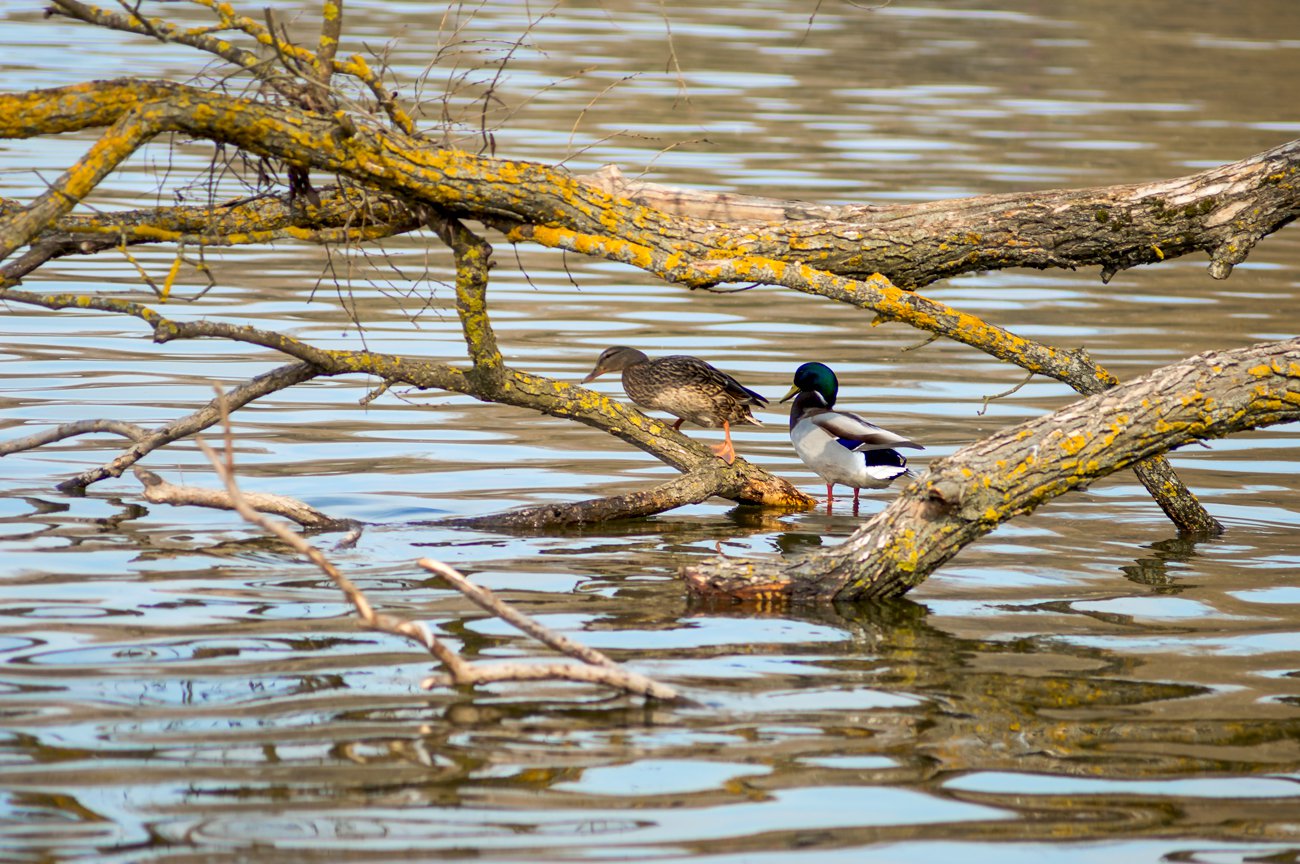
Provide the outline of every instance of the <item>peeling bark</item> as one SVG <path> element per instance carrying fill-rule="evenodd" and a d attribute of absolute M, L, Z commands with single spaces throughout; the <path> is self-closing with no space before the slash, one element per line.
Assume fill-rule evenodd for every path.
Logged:
<path fill-rule="evenodd" d="M 798 260 L 839 275 L 865 277 L 879 272 L 901 287 L 915 288 L 963 273 L 1017 267 L 1041 269 L 1099 266 L 1105 283 L 1122 270 L 1204 250 L 1210 257 L 1209 273 L 1216 279 L 1227 279 L 1234 265 L 1243 262 L 1257 241 L 1300 216 L 1300 143 L 1298 139 L 1250 157 L 1190 175 L 1151 183 L 980 196 L 904 205 L 828 205 L 680 189 L 626 179 L 613 165 L 583 179 L 611 194 L 660 211 L 709 222 L 781 223 L 775 227 L 754 226 L 753 253 L 784 260 Z"/>

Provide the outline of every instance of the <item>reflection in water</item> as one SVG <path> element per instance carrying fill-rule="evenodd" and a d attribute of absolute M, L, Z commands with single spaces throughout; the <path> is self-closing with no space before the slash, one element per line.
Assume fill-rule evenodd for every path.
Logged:
<path fill-rule="evenodd" d="M 341 678 L 296 677 L 266 669 L 263 684 L 241 697 L 197 676 L 195 651 L 175 686 L 186 698 L 141 700 L 128 715 L 85 701 L 77 711 L 99 734 L 76 742 L 45 720 L 43 734 L 11 734 L 4 744 L 11 762 L 0 774 L 11 788 L 70 783 L 86 791 L 76 795 L 16 794 L 8 812 L 50 827 L 49 841 L 62 848 L 121 845 L 107 801 L 125 802 L 170 842 L 235 843 L 235 824 L 282 849 L 383 849 L 400 840 L 407 848 L 451 851 L 470 838 L 502 854 L 525 855 L 540 842 L 555 855 L 570 854 L 612 831 L 629 854 L 648 855 L 684 846 L 699 854 L 792 848 L 831 849 L 917 838 L 970 840 L 1159 837 L 1171 832 L 1229 838 L 1260 830 L 1282 837 L 1300 787 L 1277 778 L 1300 770 L 1294 722 L 1264 719 L 1179 721 L 1160 717 L 1164 703 L 1193 701 L 1204 689 L 1132 677 L 1141 664 L 1099 649 L 1063 648 L 1047 638 L 995 642 L 958 637 L 935 626 L 922 605 L 903 600 L 876 607 L 764 619 L 779 627 L 796 620 L 841 632 L 835 641 L 768 643 L 678 649 L 667 663 L 707 701 L 701 708 L 668 710 L 562 688 L 539 688 L 537 695 L 360 693 Z M 293 666 L 318 662 L 320 650 L 301 645 L 283 660 Z M 112 665 L 160 677 L 153 660 L 135 656 Z M 765 673 L 705 682 L 731 664 Z M 228 654 L 237 677 L 252 680 L 253 663 Z M 1223 798 L 1238 800 L 1235 826 L 1222 822 Z M 385 674 L 381 657 L 371 653 L 368 675 Z M 713 609 L 709 626 L 725 625 L 727 613 Z M 101 827 L 92 832 L 70 830 L 78 820 Z M 741 808 L 719 819 L 716 808 Z M 182 781 L 170 795 L 158 787 Z"/>
<path fill-rule="evenodd" d="M 704 858 L 717 863 L 806 860 L 1292 860 L 1299 845 L 1295 778 L 1300 775 L 1297 429 L 1284 426 L 1174 455 L 1179 470 L 1230 532 L 1201 542 L 1176 538 L 1132 478 L 1121 475 L 1001 528 L 903 601 L 819 611 L 695 605 L 674 575 L 697 555 L 797 553 L 841 541 L 862 521 L 846 512 L 781 513 L 713 501 L 651 519 L 535 535 L 458 532 L 428 520 L 626 491 L 663 480 L 665 468 L 588 429 L 446 394 L 406 391 L 358 405 L 374 382 L 339 377 L 255 403 L 236 417 L 244 488 L 284 493 L 369 524 L 357 547 L 330 553 L 380 608 L 421 619 L 473 658 L 524 661 L 548 656 L 413 566 L 427 552 L 454 564 L 532 614 L 687 692 L 698 704 L 673 710 L 562 683 L 421 692 L 428 657 L 396 639 L 360 630 L 330 582 L 228 514 L 141 506 L 136 482 L 122 477 L 75 499 L 51 491 L 58 480 L 113 457 L 117 443 L 90 437 L 0 463 L 0 849 L 23 861 L 327 861 L 457 857 L 510 860 Z M 1155 179 L 1238 158 L 1300 134 L 1274 84 L 1300 77 L 1300 4 L 1287 0 L 1232 4 L 1006 1 L 995 7 L 829 4 L 709 5 L 620 1 L 562 7 L 536 21 L 528 44 L 507 50 L 502 37 L 528 27 L 528 4 L 484 4 L 462 30 L 488 56 L 512 56 L 488 120 L 509 112 L 496 152 L 589 170 L 609 160 L 661 182 L 832 202 L 878 202 Z M 766 394 L 783 392 L 795 367 L 815 354 L 840 372 L 844 398 L 891 426 L 925 431 L 928 460 L 1073 397 L 1043 379 L 978 409 L 1023 376 L 964 347 L 938 342 L 910 352 L 916 333 L 774 289 L 707 295 L 657 283 L 623 267 L 523 247 L 498 250 L 491 295 L 502 347 L 512 364 L 575 381 L 609 342 L 705 355 Z M 992 272 L 932 286 L 926 292 L 1026 335 L 1090 353 L 1123 378 L 1200 351 L 1293 335 L 1300 247 L 1290 229 L 1265 240 L 1225 284 L 1192 258 L 1125 273 L 1104 287 L 1092 272 Z M 375 349 L 463 363 L 445 253 L 416 236 L 364 256 L 287 244 L 211 254 L 218 286 L 172 313 L 280 327 L 328 349 L 364 344 Z M 159 424 L 209 400 L 212 384 L 265 372 L 278 358 L 216 344 L 151 346 L 134 321 L 0 309 L 0 435 L 12 437 L 85 415 Z M 0 8 L 0 85 L 10 90 L 130 73 L 188 79 L 194 60 L 175 47 L 94 32 L 12 3 Z M 413 79 L 436 50 L 427 4 L 393 0 L 352 17 L 353 51 L 394 39 L 391 65 Z M 89 135 L 4 143 L 0 195 L 30 197 L 89 147 Z M 790 450 L 782 410 L 735 434 L 739 450 L 815 493 L 821 487 Z M 65 261 L 32 289 L 136 291 L 138 274 L 125 260 Z M 146 157 L 94 203 L 109 208 L 152 204 L 160 179 Z M 178 482 L 213 485 L 204 457 L 184 443 L 149 456 L 149 467 Z M 191 146 L 151 153 L 173 173 L 201 176 L 211 152 Z M 175 250 L 139 249 L 141 267 L 165 275 Z M 195 297 L 206 283 L 183 270 L 172 297 Z M 351 280 L 307 299 L 327 267 Z M 168 4 L 193 27 L 210 24 L 202 8 Z M 893 492 L 864 495 L 863 520 L 888 504 Z M 78 53 L 78 64 L 51 63 L 49 46 Z"/>
<path fill-rule="evenodd" d="M 1198 538 L 1181 536 L 1177 536 L 1150 544 L 1150 548 L 1155 551 L 1153 555 L 1136 559 L 1132 565 L 1125 565 L 1120 568 L 1127 578 L 1139 584 L 1172 587 L 1179 571 L 1188 569 L 1179 566 L 1190 561 L 1195 557 Z"/>
<path fill-rule="evenodd" d="M 824 545 L 824 539 L 822 535 L 814 533 L 789 531 L 779 534 L 773 540 L 776 550 L 784 556 L 788 556 L 812 550 Z"/>

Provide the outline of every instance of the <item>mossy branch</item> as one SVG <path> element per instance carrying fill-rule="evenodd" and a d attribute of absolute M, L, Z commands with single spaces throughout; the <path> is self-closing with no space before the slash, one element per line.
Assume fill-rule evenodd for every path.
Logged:
<path fill-rule="evenodd" d="M 478 527 L 529 528 L 643 516 L 698 502 L 714 494 L 741 501 L 797 508 L 812 506 L 812 500 L 785 481 L 740 458 L 729 467 L 700 444 L 629 407 L 568 384 L 550 381 L 552 391 L 558 395 L 569 389 L 580 391 L 582 400 L 595 395 L 598 405 L 616 408 L 641 434 L 633 434 L 625 426 L 598 425 L 684 472 L 688 476 L 644 492 L 570 504 L 550 504 L 505 514 L 457 522 Z M 535 397 L 548 381 L 508 367 L 502 358 L 490 320 L 486 293 L 491 262 L 491 246 L 455 219 L 435 214 L 428 223 L 455 255 L 457 310 L 473 368 L 469 374 L 477 398 L 522 405 L 553 414 L 557 413 Z M 571 417 L 588 423 L 580 413 Z M 680 442 L 689 442 L 689 449 L 680 446 Z"/>
<path fill-rule="evenodd" d="M 0 217 L 0 261 L 4 260 L 16 250 L 29 244 L 57 220 L 66 214 L 119 165 L 155 134 L 147 122 L 143 122 L 137 109 L 131 109 L 119 116 L 81 159 L 50 185 L 46 192 L 28 206 L 14 210 Z"/>
<path fill-rule="evenodd" d="M 757 255 L 858 278 L 880 272 L 905 289 L 967 272 L 1016 266 L 1072 268 L 1094 263 L 1110 274 L 1126 267 L 1166 260 L 1202 248 L 1213 255 L 1216 276 L 1225 276 L 1258 239 L 1291 222 L 1300 211 L 1300 139 L 1209 171 L 1157 183 L 958 199 L 900 208 L 866 208 L 858 221 L 787 220 L 777 223 L 721 223 L 643 206 L 542 164 L 483 157 L 432 147 L 404 133 L 363 123 L 342 129 L 336 117 L 211 93 L 182 85 L 122 79 L 0 96 L 0 137 L 18 137 L 108 125 L 134 106 L 147 107 L 145 134 L 176 131 L 223 142 L 294 165 L 349 176 L 371 188 L 409 196 L 462 218 L 493 217 L 617 238 L 658 251 L 701 259 Z"/>
<path fill-rule="evenodd" d="M 330 57 L 338 35 L 329 16 L 342 5 L 326 1 L 319 52 L 286 43 L 271 30 L 210 0 L 196 0 L 261 45 L 274 47 L 290 74 L 303 74 L 306 91 L 289 93 L 294 104 L 322 109 L 315 111 L 236 98 L 175 84 L 125 79 L 0 96 L 0 136 L 23 137 L 106 125 L 110 128 L 78 163 L 30 207 L 0 211 L 0 258 L 52 231 L 71 206 L 139 145 L 162 132 L 184 132 L 285 162 L 298 171 L 321 168 L 441 214 L 440 219 L 481 218 L 510 230 L 512 236 L 613 258 L 695 287 L 739 279 L 770 282 L 849 302 L 965 342 L 1091 394 L 1116 381 L 1082 354 L 1035 344 L 964 314 L 900 290 L 881 277 L 846 279 L 875 269 L 894 274 L 900 284 L 915 285 L 969 270 L 1005 266 L 1075 266 L 1095 260 L 1111 274 L 1121 267 L 1207 247 L 1224 276 L 1257 238 L 1292 220 L 1297 212 L 1296 171 L 1300 141 L 1191 177 L 1139 186 L 981 198 L 900 208 L 855 207 L 830 212 L 797 202 L 731 201 L 725 213 L 745 219 L 719 224 L 717 199 L 701 217 L 686 196 L 654 196 L 646 185 L 633 189 L 612 173 L 579 180 L 546 165 L 480 157 L 426 146 L 406 123 L 396 122 L 397 131 L 346 119 L 311 93 L 337 71 L 375 84 L 361 60 L 340 64 Z M 487 322 L 485 299 L 487 244 L 447 235 L 443 237 L 463 258 L 472 245 L 485 263 L 479 288 L 472 268 L 458 267 L 457 298 L 473 366 L 469 372 L 429 367 L 417 377 L 455 383 L 469 382 L 476 398 L 505 402 L 519 399 L 519 382 L 545 382 L 504 365 Z M 281 335 L 230 325 L 193 326 L 151 321 L 157 341 L 210 335 L 265 345 L 330 369 L 334 361 L 352 371 L 396 370 L 402 359 L 318 350 Z M 1219 528 L 1162 459 L 1135 469 L 1168 514 L 1184 530 L 1205 531 Z M 202 31 L 181 31 L 164 21 L 101 11 L 72 0 L 55 0 L 66 13 L 100 24 L 211 50 L 227 51 Z M 671 436 L 637 436 L 590 415 L 592 421 L 687 471 L 691 460 L 677 459 Z M 798 501 L 807 498 L 768 477 L 757 477 L 758 500 Z M 761 225 L 751 219 L 780 204 L 780 218 Z M 223 58 L 249 69 L 254 53 L 235 53 Z M 10 265 L 0 286 L 12 285 L 24 268 Z M 132 229 L 133 240 L 153 227 L 146 222 Z M 654 203 L 652 208 L 620 196 L 629 194 Z M 528 396 L 529 407 L 557 414 Z M 255 240 L 282 235 L 251 233 Z M 959 222 L 940 220 L 951 211 Z"/>
<path fill-rule="evenodd" d="M 91 309 L 137 317 L 153 328 L 155 342 L 163 343 L 181 339 L 218 338 L 269 348 L 309 364 L 315 375 L 367 374 L 381 378 L 386 383 L 462 393 L 483 401 L 510 405 L 576 421 L 617 436 L 685 473 L 706 473 L 717 478 L 717 494 L 741 502 L 796 508 L 811 507 L 813 500 L 786 482 L 741 458 L 727 468 L 706 446 L 633 408 L 571 383 L 531 374 L 502 364 L 498 373 L 486 375 L 419 358 L 368 351 L 326 350 L 278 332 L 211 320 L 180 322 L 167 318 L 148 305 L 122 299 L 68 294 L 43 295 L 15 289 L 0 290 L 0 299 L 52 309 L 70 308 Z M 666 501 L 663 509 L 678 506 Z"/>
<path fill-rule="evenodd" d="M 92 255 L 111 249 L 143 244 L 170 243 L 187 249 L 262 244 L 282 240 L 323 244 L 360 244 L 406 233 L 420 228 L 424 223 L 406 205 L 390 197 L 365 193 L 355 188 L 332 186 L 317 189 L 314 203 L 288 193 L 258 195 L 214 205 L 182 205 L 88 214 L 68 213 L 31 239 L 29 250 L 0 268 L 0 284 L 12 286 L 50 260 L 73 255 Z M 17 214 L 25 208 L 19 201 L 0 198 L 0 221 Z"/>

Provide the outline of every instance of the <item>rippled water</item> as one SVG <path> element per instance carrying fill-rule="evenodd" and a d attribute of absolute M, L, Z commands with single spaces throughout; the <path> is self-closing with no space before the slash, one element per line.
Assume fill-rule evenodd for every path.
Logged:
<path fill-rule="evenodd" d="M 451 562 L 549 624 L 689 693 L 694 707 L 652 707 L 576 685 L 498 685 L 476 693 L 417 689 L 430 664 L 402 641 L 359 630 L 327 580 L 226 513 L 145 505 L 134 479 L 103 482 L 79 499 L 54 492 L 57 481 L 115 456 L 116 440 L 91 436 L 0 461 L 0 849 L 9 861 L 321 861 L 467 857 L 507 860 L 691 858 L 715 861 L 1295 861 L 1300 849 L 1300 430 L 1281 426 L 1174 454 L 1173 463 L 1230 531 L 1201 543 L 1178 538 L 1130 474 L 1119 475 L 999 529 L 899 603 L 769 614 L 692 604 L 674 575 L 681 564 L 717 553 L 792 553 L 846 537 L 858 522 L 845 511 L 773 514 L 710 502 L 649 520 L 573 533 L 513 537 L 429 527 L 422 520 L 637 489 L 671 472 L 588 428 L 441 393 L 391 393 L 360 407 L 373 381 L 339 377 L 273 395 L 236 415 L 244 487 L 296 495 L 334 515 L 372 521 L 357 547 L 331 554 L 381 608 L 423 619 L 473 658 L 535 659 L 544 651 L 425 576 L 412 562 L 425 554 Z M 1238 158 L 1299 136 L 1300 7 L 1291 0 L 947 4 L 800 4 L 771 1 L 726 10 L 612 1 L 578 8 L 493 3 L 464 24 L 465 45 L 424 77 L 431 124 L 446 80 L 462 83 L 460 109 L 493 78 L 470 67 L 511 54 L 491 117 L 497 153 L 589 170 L 610 161 L 660 182 L 835 202 L 892 201 L 1163 178 Z M 768 288 L 730 295 L 692 293 L 618 266 L 505 245 L 497 238 L 493 318 L 511 364 L 576 380 L 610 341 L 702 354 L 766 394 L 782 393 L 797 362 L 820 358 L 841 372 L 843 401 L 927 445 L 917 464 L 1073 398 L 1061 385 L 1038 379 L 979 413 L 985 397 L 1016 385 L 1023 375 L 965 347 L 942 342 L 904 353 L 923 336 L 829 303 Z M 1207 350 L 1296 335 L 1300 245 L 1293 227 L 1267 239 L 1227 282 L 1211 281 L 1199 256 L 1123 273 L 1105 287 L 1094 272 L 992 272 L 932 286 L 925 293 L 1032 337 L 1088 352 L 1123 377 Z M 369 257 L 289 244 L 208 254 L 219 285 L 168 314 L 275 325 L 323 347 L 370 347 L 463 363 L 444 250 L 422 235 L 393 241 Z M 44 313 L 10 305 L 0 315 L 0 433 L 5 439 L 88 416 L 160 424 L 209 400 L 211 381 L 237 382 L 282 362 L 270 352 L 213 342 L 154 346 L 140 323 L 91 312 Z M 0 6 L 0 86 L 8 90 L 135 73 L 187 79 L 199 68 L 187 52 L 41 17 L 39 2 Z M 426 3 L 349 3 L 351 50 L 390 42 L 392 66 L 413 81 L 437 51 L 437 20 Z M 163 177 L 200 178 L 210 150 L 157 143 L 95 196 L 96 207 L 155 202 Z M 0 195 L 28 198 L 86 149 L 92 136 L 0 143 Z M 114 254 L 47 266 L 28 288 L 142 293 L 133 264 Z M 735 435 L 740 452 L 816 493 L 821 486 L 791 453 L 779 411 Z M 203 457 L 187 442 L 152 455 L 145 464 L 177 482 L 212 485 Z M 166 275 L 172 249 L 135 252 L 156 279 Z M 176 293 L 194 297 L 204 281 L 187 268 Z M 202 11 L 170 3 L 158 8 L 197 24 Z M 476 148 L 472 111 L 456 134 Z M 865 512 L 881 509 L 893 492 L 868 494 Z"/>

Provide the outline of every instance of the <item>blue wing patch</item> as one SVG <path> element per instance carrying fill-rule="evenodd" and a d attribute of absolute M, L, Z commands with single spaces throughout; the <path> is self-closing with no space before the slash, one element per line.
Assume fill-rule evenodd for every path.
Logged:
<path fill-rule="evenodd" d="M 863 454 L 866 466 L 890 466 L 905 468 L 907 464 L 906 458 L 896 450 L 887 448 L 857 451 Z M 837 443 L 851 451 L 862 446 L 863 441 L 847 438 L 836 438 Z"/>
<path fill-rule="evenodd" d="M 905 469 L 907 462 L 906 458 L 893 449 L 880 449 L 878 450 L 869 450 L 864 453 L 866 466 L 893 466 Z"/>

